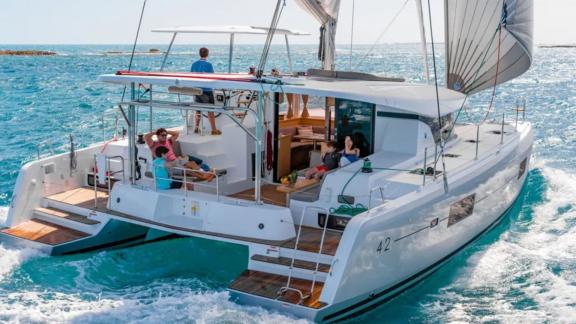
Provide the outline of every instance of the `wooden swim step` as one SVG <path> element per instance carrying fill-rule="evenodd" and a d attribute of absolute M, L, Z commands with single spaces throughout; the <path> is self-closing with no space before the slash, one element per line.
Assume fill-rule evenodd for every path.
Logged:
<path fill-rule="evenodd" d="M 305 295 L 310 296 L 301 300 L 300 295 L 295 291 L 288 291 L 283 294 L 278 293 L 287 283 L 288 277 L 281 275 L 251 270 L 245 270 L 235 281 L 230 284 L 229 289 L 241 293 L 253 295 L 276 300 L 282 302 L 301 305 L 306 307 L 318 309 L 326 305 L 325 303 L 319 301 L 320 295 L 324 284 L 321 282 L 316 282 L 313 291 L 311 291 L 312 281 L 298 278 L 292 278 L 290 287 L 299 290 Z"/>
<path fill-rule="evenodd" d="M 48 218 L 54 218 L 58 219 L 59 218 L 79 223 L 86 225 L 97 225 L 101 223 L 96 220 L 91 219 L 87 217 L 64 210 L 51 207 L 40 207 L 35 209 L 35 216 L 41 219 L 45 217 Z"/>
<path fill-rule="evenodd" d="M 14 227 L 1 230 L 0 233 L 35 242 L 54 246 L 85 238 L 90 236 L 90 234 L 70 228 L 59 225 L 43 220 L 33 218 Z"/>
<path fill-rule="evenodd" d="M 293 258 L 285 257 L 279 257 L 277 258 L 269 256 L 259 255 L 253 255 L 250 260 L 266 263 L 278 265 L 288 267 L 290 267 Z M 316 262 L 307 261 L 298 259 L 294 259 L 294 268 L 313 271 L 316 269 Z M 330 264 L 318 263 L 318 272 L 328 273 L 330 269 Z"/>

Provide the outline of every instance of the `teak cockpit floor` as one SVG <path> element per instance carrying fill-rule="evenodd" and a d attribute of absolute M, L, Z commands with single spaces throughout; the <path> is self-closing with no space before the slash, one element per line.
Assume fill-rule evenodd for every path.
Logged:
<path fill-rule="evenodd" d="M 298 244 L 298 250 L 316 253 L 320 252 L 319 251 L 322 234 L 322 229 L 302 226 L 300 237 Z M 342 232 L 330 230 L 327 230 L 326 233 L 322 250 L 322 254 L 334 256 L 342 236 Z M 279 247 L 294 249 L 296 239 L 294 239 L 287 241 Z M 298 231 L 298 227 L 296 227 L 296 231 Z"/>
<path fill-rule="evenodd" d="M 107 209 L 108 192 L 100 190 L 98 192 L 98 206 L 94 209 L 94 189 L 91 187 L 81 187 L 47 197 L 47 199 L 69 204 L 84 208 L 100 211 L 116 217 L 140 222 L 146 224 L 154 225 L 185 232 L 200 234 L 256 243 L 276 246 L 291 249 L 295 248 L 295 238 L 289 240 L 281 241 L 265 240 L 247 237 L 241 237 L 202 231 L 165 224 L 142 218 L 135 215 L 128 215 Z M 315 253 L 319 252 L 320 243 L 322 235 L 322 229 L 302 226 L 298 250 Z M 327 230 L 322 251 L 322 254 L 334 256 L 343 232 Z M 275 194 L 279 194 L 285 197 L 285 194 L 276 191 L 275 186 L 270 185 L 273 189 Z M 294 229 L 298 232 L 298 225 Z"/>
<path fill-rule="evenodd" d="M 37 219 L 33 219 L 26 222 L 22 223 L 15 227 L 2 230 L 1 232 L 7 234 L 32 241 L 52 245 L 57 245 L 73 241 L 90 236 L 89 234 L 79 231 L 47 222 Z"/>
<path fill-rule="evenodd" d="M 48 199 L 67 204 L 73 205 L 79 207 L 90 209 L 94 209 L 95 205 L 93 204 L 96 197 L 97 208 L 107 207 L 108 196 L 108 192 L 103 190 L 99 189 L 95 192 L 93 187 L 80 187 L 74 189 L 63 192 L 46 197 Z"/>
<path fill-rule="evenodd" d="M 267 184 L 262 186 L 261 187 L 261 191 L 262 201 L 265 203 L 271 204 L 283 207 L 287 206 L 286 194 L 277 190 L 276 191 L 277 185 Z M 246 200 L 253 201 L 255 200 L 254 191 L 253 188 L 246 190 L 228 196 L 231 197 Z"/>
<path fill-rule="evenodd" d="M 274 274 L 250 270 L 245 270 L 241 275 L 230 284 L 229 289 L 249 294 L 277 300 L 294 304 L 300 304 L 307 307 L 318 309 L 327 304 L 318 301 L 323 287 L 323 282 L 316 282 L 314 286 L 314 290 L 310 297 L 305 299 L 300 303 L 300 297 L 298 293 L 293 291 L 289 291 L 280 296 L 278 294 L 279 290 L 287 284 L 288 277 Z M 298 278 L 292 278 L 290 286 L 292 288 L 298 289 L 305 294 L 309 294 L 312 286 L 312 281 Z"/>

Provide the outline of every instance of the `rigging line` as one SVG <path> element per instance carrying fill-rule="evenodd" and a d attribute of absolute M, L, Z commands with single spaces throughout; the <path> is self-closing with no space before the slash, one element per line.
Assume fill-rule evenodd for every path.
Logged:
<path fill-rule="evenodd" d="M 498 45 L 497 56 L 496 69 L 494 79 L 494 84 L 490 102 L 487 112 L 482 122 L 483 123 L 486 121 L 492 109 L 494 100 L 496 94 L 496 90 L 498 83 L 498 79 L 500 60 L 501 37 L 502 27 L 502 22 L 499 26 L 499 36 Z"/>
<path fill-rule="evenodd" d="M 355 8 L 355 0 L 352 0 L 352 8 L 351 27 L 351 31 L 350 46 L 349 65 L 349 70 L 352 71 L 352 64 L 353 48 L 354 28 Z"/>
<path fill-rule="evenodd" d="M 437 70 L 435 52 L 435 46 L 433 34 L 433 27 L 432 20 L 431 7 L 430 0 L 428 0 L 428 5 L 429 21 L 431 38 L 432 52 L 433 64 L 434 74 L 435 88 L 437 108 L 439 128 L 441 131 L 443 129 L 442 122 L 440 106 L 439 91 Z M 449 191 L 446 173 L 446 166 L 443 151 L 444 153 L 444 139 L 440 130 L 440 151 L 442 163 L 443 171 L 442 173 L 445 193 Z"/>
<path fill-rule="evenodd" d="M 406 0 L 392 19 L 389 23 L 380 34 L 375 42 L 367 52 L 354 67 L 354 70 L 356 70 L 372 52 L 381 39 L 387 32 L 399 16 L 408 3 L 409 1 L 410 0 Z"/>
<path fill-rule="evenodd" d="M 144 0 L 142 7 L 138 25 L 137 30 L 134 41 L 130 59 L 128 67 L 128 71 L 131 71 L 132 66 L 134 57 L 135 55 L 136 46 L 138 41 L 140 31 L 146 6 L 147 0 Z M 127 88 L 127 85 L 125 85 L 123 90 L 121 102 L 125 101 L 124 100 Z"/>
<path fill-rule="evenodd" d="M 263 75 L 269 52 L 270 46 L 276 31 L 277 25 L 282 14 L 283 10 L 286 5 L 285 0 L 278 0 L 270 26 L 268 33 L 262 53 L 256 74 L 257 78 L 261 79 Z"/>

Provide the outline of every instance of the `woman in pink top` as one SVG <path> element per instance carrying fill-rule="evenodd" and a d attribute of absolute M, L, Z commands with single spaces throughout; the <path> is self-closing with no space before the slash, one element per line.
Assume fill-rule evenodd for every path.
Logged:
<path fill-rule="evenodd" d="M 173 162 L 177 161 L 177 167 L 193 170 L 200 170 L 201 168 L 198 164 L 193 161 L 188 161 L 188 158 L 184 157 L 178 157 L 174 151 L 174 144 L 179 136 L 179 131 L 169 131 L 164 128 L 160 128 L 154 132 L 147 133 L 144 138 L 152 153 L 153 159 L 157 158 L 155 152 L 157 147 L 164 147 L 169 150 L 165 157 L 167 162 Z M 210 181 L 215 176 L 211 173 L 201 173 L 193 172 L 191 176 Z M 183 173 L 181 169 L 176 169 L 174 173 L 177 175 Z M 157 140 L 152 139 L 156 134 Z M 170 139 L 167 135 L 171 135 Z"/>
<path fill-rule="evenodd" d="M 180 133 L 176 131 L 168 131 L 164 128 L 160 128 L 155 132 L 151 132 L 145 135 L 145 140 L 147 144 L 151 150 L 153 158 L 156 158 L 155 154 L 156 148 L 162 146 L 167 148 L 168 152 L 165 159 L 169 162 L 173 162 L 178 158 L 174 152 L 173 147 L 174 142 L 176 141 Z M 155 142 L 152 138 L 154 134 L 157 136 L 157 140 Z M 172 135 L 168 138 L 168 134 Z"/>

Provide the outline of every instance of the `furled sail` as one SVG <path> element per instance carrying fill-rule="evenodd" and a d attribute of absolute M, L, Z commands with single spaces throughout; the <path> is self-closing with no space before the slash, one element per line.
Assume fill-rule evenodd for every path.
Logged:
<path fill-rule="evenodd" d="M 446 79 L 448 88 L 468 94 L 475 93 L 512 79 L 520 75 L 529 69 L 532 61 L 533 27 L 533 0 L 445 0 L 445 17 Z M 502 29 L 498 29 L 501 23 Z"/>
<path fill-rule="evenodd" d="M 338 19 L 338 15 L 340 6 L 340 0 L 296 0 L 296 3 L 303 9 L 311 15 L 321 24 L 320 33 L 320 37 L 319 58 L 322 62 L 322 68 L 326 70 L 334 70 L 335 48 L 335 43 L 336 27 Z"/>

